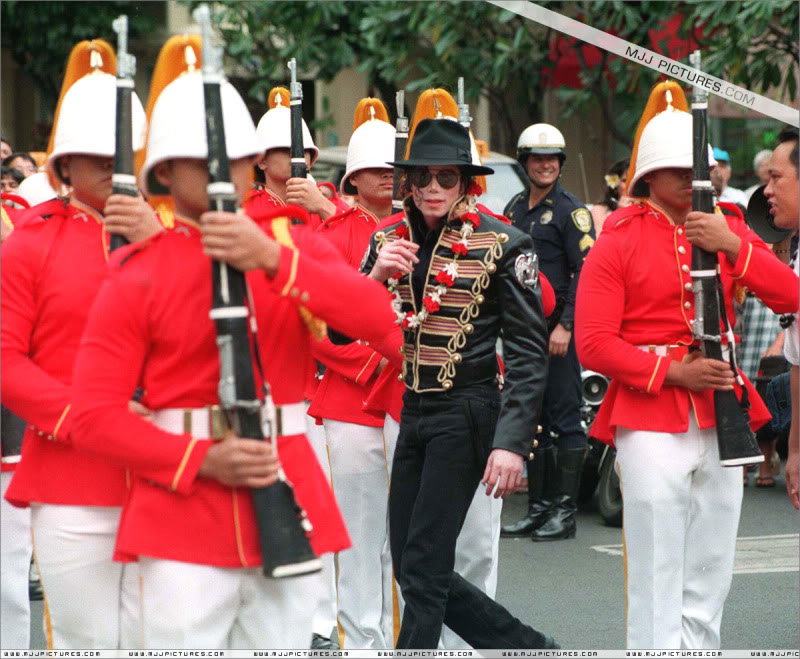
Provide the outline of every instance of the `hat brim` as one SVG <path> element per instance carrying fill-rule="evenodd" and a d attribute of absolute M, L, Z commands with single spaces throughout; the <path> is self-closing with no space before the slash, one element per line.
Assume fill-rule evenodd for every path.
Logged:
<path fill-rule="evenodd" d="M 429 159 L 408 160 L 387 162 L 387 164 L 404 169 L 418 167 L 430 167 L 455 166 L 462 170 L 469 175 L 475 176 L 482 175 L 490 175 L 494 173 L 493 169 L 488 167 L 465 163 L 462 161 L 454 161 L 449 159 L 441 160 Z"/>

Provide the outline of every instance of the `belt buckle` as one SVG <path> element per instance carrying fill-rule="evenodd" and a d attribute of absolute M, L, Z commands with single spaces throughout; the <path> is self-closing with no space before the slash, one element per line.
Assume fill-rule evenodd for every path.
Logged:
<path fill-rule="evenodd" d="M 212 405 L 208 407 L 208 430 L 210 438 L 216 440 L 224 439 L 230 427 L 228 423 L 227 417 L 223 409 L 218 405 Z"/>

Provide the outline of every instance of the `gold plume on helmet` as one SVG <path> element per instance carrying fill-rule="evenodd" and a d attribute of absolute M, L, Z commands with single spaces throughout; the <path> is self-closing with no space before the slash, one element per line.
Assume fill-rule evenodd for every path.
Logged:
<path fill-rule="evenodd" d="M 75 82 L 87 75 L 99 70 L 112 75 L 116 75 L 116 56 L 112 47 L 107 41 L 100 39 L 82 41 L 75 45 L 69 55 L 59 98 L 57 103 L 47 150 L 48 158 L 53 150 L 56 130 L 64 97 Z M 57 191 L 62 187 L 62 183 L 54 178 L 53 174 L 48 172 L 51 186 Z"/>
<path fill-rule="evenodd" d="M 651 92 L 638 125 L 632 150 L 627 177 L 627 181 L 632 181 L 636 172 L 637 157 L 640 139 L 646 125 L 658 114 L 671 108 L 678 111 L 690 112 L 684 91 L 676 81 L 669 80 L 655 85 Z"/>
<path fill-rule="evenodd" d="M 272 88 L 268 96 L 268 108 L 273 109 L 279 105 L 289 108 L 290 99 L 290 92 L 285 86 L 277 86 Z"/>
<path fill-rule="evenodd" d="M 149 125 L 154 107 L 160 95 L 167 86 L 182 75 L 199 70 L 201 65 L 202 40 L 199 34 L 182 34 L 173 36 L 167 40 L 159 53 L 153 73 L 147 101 L 146 116 Z M 168 229 L 174 226 L 174 203 L 171 197 L 166 195 L 151 195 L 147 200 L 157 211 L 162 222 Z M 140 171 L 146 160 L 147 147 L 135 155 L 136 172 Z"/>
<path fill-rule="evenodd" d="M 389 117 L 387 108 L 381 100 L 373 97 L 367 97 L 359 101 L 354 113 L 353 132 L 364 123 L 371 120 L 379 120 L 389 123 Z"/>

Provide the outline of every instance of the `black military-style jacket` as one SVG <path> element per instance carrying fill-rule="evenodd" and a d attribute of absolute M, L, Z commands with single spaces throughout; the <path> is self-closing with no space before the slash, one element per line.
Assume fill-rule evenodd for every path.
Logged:
<path fill-rule="evenodd" d="M 439 309 L 430 313 L 417 327 L 404 328 L 404 370 L 402 376 L 407 388 L 421 394 L 446 391 L 469 384 L 494 379 L 498 372 L 496 348 L 498 338 L 502 338 L 505 371 L 501 410 L 496 429 L 494 446 L 527 455 L 538 424 L 546 379 L 548 352 L 548 337 L 542 308 L 536 257 L 531 237 L 491 216 L 479 212 L 480 224 L 468 240 L 469 251 L 457 259 L 458 275 L 453 286 L 441 297 Z M 453 261 L 451 245 L 460 240 L 461 219 L 451 218 L 422 238 L 414 227 L 422 226 L 420 213 L 409 199 L 406 204 L 411 240 L 423 245 L 418 254 L 421 258 L 415 268 L 425 267 L 424 289 L 414 294 L 411 278 L 406 275 L 397 282 L 396 291 L 402 301 L 402 314 L 418 312 L 421 307 L 420 293 L 428 296 L 438 285 L 435 278 L 445 265 Z M 403 222 L 399 221 L 372 235 L 369 251 L 362 265 L 362 271 L 370 272 L 381 248 L 398 239 L 397 230 Z"/>

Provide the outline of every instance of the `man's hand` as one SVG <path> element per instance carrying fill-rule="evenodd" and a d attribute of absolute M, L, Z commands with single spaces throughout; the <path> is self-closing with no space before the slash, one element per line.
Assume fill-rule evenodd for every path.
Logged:
<path fill-rule="evenodd" d="M 286 184 L 286 203 L 299 205 L 305 208 L 311 213 L 317 214 L 324 221 L 336 213 L 337 209 L 334 203 L 325 196 L 311 179 L 303 178 L 289 178 Z"/>
<path fill-rule="evenodd" d="M 571 338 L 571 332 L 564 328 L 559 322 L 553 330 L 550 336 L 549 343 L 549 354 L 562 357 L 566 356 Z"/>
<path fill-rule="evenodd" d="M 200 219 L 200 227 L 203 235 L 202 240 L 205 254 L 214 260 L 223 261 L 241 271 L 264 269 L 269 277 L 274 277 L 278 269 L 280 258 L 280 245 L 270 238 L 246 215 L 216 211 L 203 213 Z"/>
<path fill-rule="evenodd" d="M 486 495 L 490 496 L 494 490 L 494 498 L 504 498 L 509 494 L 513 493 L 520 483 L 523 466 L 523 456 L 505 449 L 495 448 L 490 454 L 481 483 L 486 486 Z"/>
<path fill-rule="evenodd" d="M 163 226 L 159 220 L 155 211 L 144 199 L 141 195 L 134 197 L 122 194 L 112 194 L 106 201 L 104 209 L 104 222 L 107 233 L 122 235 L 131 243 L 139 242 L 148 238 L 163 230 Z"/>
<path fill-rule="evenodd" d="M 419 262 L 416 252 L 420 249 L 417 244 L 405 239 L 398 239 L 384 246 L 379 252 L 375 263 L 369 277 L 378 281 L 384 282 L 399 272 L 410 275 L 414 264 Z"/>
<path fill-rule="evenodd" d="M 735 378 L 729 364 L 722 361 L 703 357 L 699 351 L 688 354 L 681 362 L 674 361 L 670 363 L 664 384 L 684 387 L 693 391 L 714 390 L 724 391 L 733 389 Z"/>
<path fill-rule="evenodd" d="M 143 405 L 139 402 L 134 400 L 130 400 L 128 404 L 129 410 L 134 413 L 149 421 L 152 420 L 152 411 Z"/>
<path fill-rule="evenodd" d="M 214 442 L 207 452 L 198 472 L 199 476 L 214 479 L 230 487 L 240 487 L 263 488 L 277 482 L 279 470 L 279 461 L 271 443 L 261 440 L 239 438 L 230 430 L 224 440 L 219 442 Z"/>
<path fill-rule="evenodd" d="M 735 264 L 741 247 L 741 240 L 730 228 L 724 215 L 717 213 L 705 213 L 693 211 L 688 214 L 684 227 L 687 240 L 694 245 L 696 245 L 709 252 L 723 252 L 726 256 L 731 265 Z"/>

